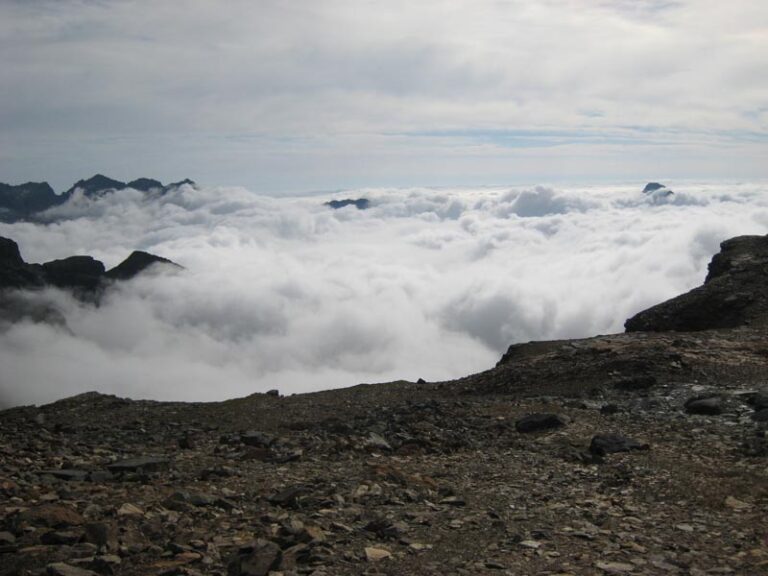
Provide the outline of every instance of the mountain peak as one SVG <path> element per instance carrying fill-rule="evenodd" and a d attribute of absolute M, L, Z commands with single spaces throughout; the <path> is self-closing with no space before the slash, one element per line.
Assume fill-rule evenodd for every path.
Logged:
<path fill-rule="evenodd" d="M 90 178 L 77 181 L 70 189 L 65 192 L 65 196 L 71 196 L 77 189 L 81 189 L 86 196 L 90 197 L 107 190 L 121 190 L 127 187 L 125 183 L 108 177 L 101 174 L 96 174 Z"/>

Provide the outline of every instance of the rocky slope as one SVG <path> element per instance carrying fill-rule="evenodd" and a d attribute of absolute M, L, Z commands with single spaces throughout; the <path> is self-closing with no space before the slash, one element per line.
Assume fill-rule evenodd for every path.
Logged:
<path fill-rule="evenodd" d="M 663 324 L 649 324 L 653 330 L 567 341 L 539 342 L 512 346 L 495 368 L 454 382 L 399 382 L 293 396 L 267 393 L 219 403 L 197 404 L 139 401 L 89 393 L 40 407 L 20 407 L 0 413 L 0 574 L 123 575 L 156 574 L 477 575 L 649 575 L 768 574 L 768 441 L 768 344 L 760 306 L 750 308 L 738 325 L 671 332 Z M 726 281 L 728 291 L 749 293 L 751 303 L 764 297 L 766 270 L 758 265 L 768 237 L 729 240 L 711 266 L 707 286 Z M 685 306 L 711 298 L 699 290 Z M 675 306 L 657 318 L 675 318 Z"/>

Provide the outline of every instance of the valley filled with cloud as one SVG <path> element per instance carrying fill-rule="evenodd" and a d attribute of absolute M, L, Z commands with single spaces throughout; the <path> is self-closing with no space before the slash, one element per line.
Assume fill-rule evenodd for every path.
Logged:
<path fill-rule="evenodd" d="M 183 186 L 157 198 L 127 188 L 95 200 L 79 194 L 43 215 L 47 223 L 0 224 L 0 235 L 16 240 L 26 262 L 41 262 L 74 254 L 90 254 L 111 268 L 137 248 L 165 257 L 185 267 L 185 271 L 144 275 L 112 288 L 98 306 L 85 304 L 55 289 L 25 294 L 26 299 L 51 303 L 63 313 L 65 324 L 22 322 L 0 326 L 0 401 L 6 404 L 39 403 L 93 389 L 128 397 L 182 400 L 219 400 L 277 388 L 286 394 L 400 379 L 438 381 L 491 368 L 510 344 L 532 340 L 580 337 L 622 331 L 624 320 L 638 311 L 700 284 L 720 242 L 735 235 L 768 233 L 768 186 L 760 183 L 701 184 L 679 182 L 670 196 L 642 194 L 643 183 L 615 186 L 574 187 L 358 189 L 342 193 L 296 197 L 269 197 L 245 189 Z M 332 198 L 368 198 L 370 209 L 331 209 L 323 203 Z"/>

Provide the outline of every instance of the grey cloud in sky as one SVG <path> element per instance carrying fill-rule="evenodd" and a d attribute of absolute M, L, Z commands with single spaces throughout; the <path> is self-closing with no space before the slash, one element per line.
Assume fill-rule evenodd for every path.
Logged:
<path fill-rule="evenodd" d="M 645 172 L 682 177 L 763 177 L 768 129 L 768 82 L 763 55 L 768 52 L 768 5 L 750 0 L 657 2 L 529 1 L 325 2 L 151 2 L 147 0 L 5 2 L 0 2 L 0 180 L 52 179 L 58 189 L 99 170 L 127 179 L 142 173 L 172 179 L 187 175 L 212 184 L 241 184 L 265 192 L 374 185 L 447 184 L 460 177 L 466 182 L 637 177 Z M 554 150 L 458 136 L 499 130 L 564 131 L 590 136 L 591 144 L 576 137 L 553 145 Z"/>

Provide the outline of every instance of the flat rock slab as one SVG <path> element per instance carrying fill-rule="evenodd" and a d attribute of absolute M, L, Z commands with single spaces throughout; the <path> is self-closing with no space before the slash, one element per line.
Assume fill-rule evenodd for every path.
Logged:
<path fill-rule="evenodd" d="M 47 574 L 50 576 L 99 576 L 98 573 L 90 570 L 79 568 L 62 562 L 58 562 L 47 565 Z"/>
<path fill-rule="evenodd" d="M 71 481 L 82 481 L 86 480 L 88 476 L 88 472 L 84 470 L 72 469 L 46 469 L 39 472 L 40 474 L 49 475 L 62 480 Z"/>
<path fill-rule="evenodd" d="M 144 472 L 152 472 L 161 470 L 167 468 L 171 462 L 166 456 L 142 456 L 140 457 L 130 458 L 115 462 L 106 466 L 109 471 L 114 473 L 133 472 L 141 471 Z"/>
<path fill-rule="evenodd" d="M 703 398 L 697 397 L 687 400 L 684 406 L 686 411 L 690 414 L 713 415 L 719 415 L 723 413 L 722 399 L 717 396 L 712 396 Z"/>
<path fill-rule="evenodd" d="M 44 504 L 27 510 L 20 513 L 19 520 L 35 526 L 44 526 L 52 528 L 62 528 L 70 526 L 77 526 L 85 523 L 84 518 L 74 509 L 68 506 L 57 504 Z"/>
<path fill-rule="evenodd" d="M 526 416 L 516 421 L 515 426 L 517 431 L 521 433 L 528 433 L 559 428 L 566 425 L 565 419 L 559 415 L 551 413 L 534 413 Z"/>
<path fill-rule="evenodd" d="M 649 444 L 638 442 L 637 440 L 616 434 L 600 434 L 594 436 L 591 441 L 589 450 L 593 454 L 600 455 L 600 456 L 611 453 L 626 452 L 637 450 L 647 450 L 650 448 Z"/>

